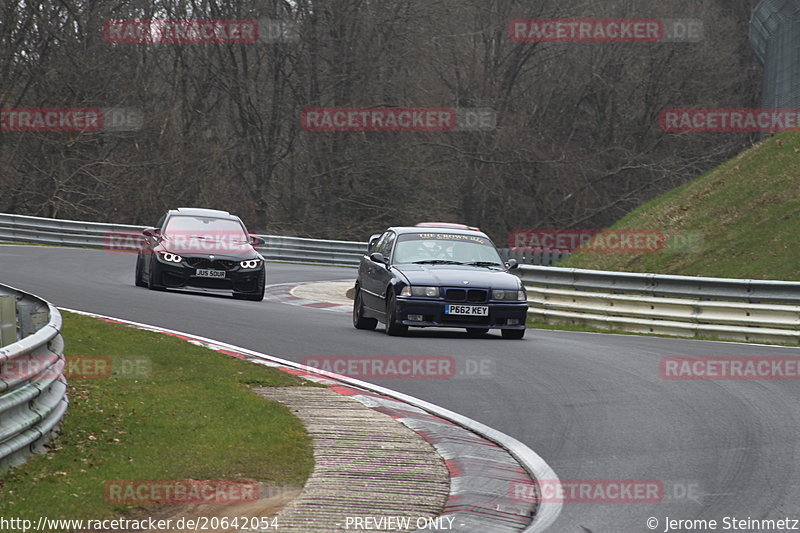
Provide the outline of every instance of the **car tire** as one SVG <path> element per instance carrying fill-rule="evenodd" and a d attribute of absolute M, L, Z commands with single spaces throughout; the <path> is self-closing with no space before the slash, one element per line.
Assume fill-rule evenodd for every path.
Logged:
<path fill-rule="evenodd" d="M 489 328 L 466 328 L 467 335 L 471 337 L 475 337 L 475 338 L 484 336 L 484 335 L 488 334 L 489 330 Z"/>
<path fill-rule="evenodd" d="M 408 326 L 398 323 L 397 318 L 397 306 L 396 297 L 394 293 L 394 288 L 390 287 L 387 298 L 386 309 L 386 333 L 391 336 L 402 336 L 406 334 L 408 330 Z"/>
<path fill-rule="evenodd" d="M 261 274 L 258 278 L 258 291 L 254 294 L 248 294 L 246 298 L 252 302 L 259 302 L 264 299 L 264 292 L 267 287 L 266 275 L 266 271 L 262 269 Z"/>
<path fill-rule="evenodd" d="M 360 289 L 357 287 L 355 291 L 353 310 L 352 314 L 353 324 L 356 329 L 365 330 L 373 330 L 377 328 L 378 320 L 374 318 L 368 318 L 363 316 L 363 301 Z"/>
<path fill-rule="evenodd" d="M 503 339 L 523 339 L 524 335 L 525 335 L 526 329 L 504 329 L 501 330 Z"/>
<path fill-rule="evenodd" d="M 146 287 L 148 286 L 146 282 L 144 282 L 142 272 L 142 263 L 141 256 L 137 254 L 137 258 L 135 272 L 135 285 L 138 287 Z"/>
<path fill-rule="evenodd" d="M 151 258 L 150 263 L 150 267 L 148 275 L 147 287 L 151 290 L 157 290 L 161 291 L 165 290 L 165 287 L 158 285 L 155 281 L 157 274 L 157 262 L 155 254 Z"/>
<path fill-rule="evenodd" d="M 263 271 L 259 277 L 259 288 L 257 292 L 252 294 L 246 293 L 240 293 L 238 296 L 242 299 L 250 301 L 262 301 L 264 297 L 265 293 L 265 274 Z M 234 297 L 238 297 L 236 293 L 234 293 Z"/>

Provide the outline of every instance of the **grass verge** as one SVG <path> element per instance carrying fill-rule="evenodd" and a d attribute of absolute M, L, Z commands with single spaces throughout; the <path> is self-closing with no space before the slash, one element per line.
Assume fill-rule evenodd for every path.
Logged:
<path fill-rule="evenodd" d="M 64 421 L 62 435 L 53 442 L 49 453 L 37 456 L 0 478 L 0 517 L 102 519 L 143 509 L 105 502 L 104 483 L 116 480 L 209 480 L 260 481 L 275 486 L 301 486 L 313 470 L 313 449 L 303 426 L 283 405 L 265 400 L 249 391 L 249 386 L 298 386 L 310 383 L 283 372 L 232 358 L 166 335 L 149 332 L 65 312 L 63 333 L 68 362 L 79 356 L 124 356 L 126 360 L 140 363 L 133 377 L 109 377 L 94 379 L 68 379 L 70 406 Z"/>
<path fill-rule="evenodd" d="M 800 280 L 800 256 L 796 252 L 796 239 L 800 231 L 800 133 L 785 133 L 767 139 L 704 175 L 641 206 L 615 224 L 613 229 L 650 229 L 672 234 L 684 232 L 698 232 L 702 237 L 702 246 L 684 251 L 631 254 L 606 254 L 588 253 L 576 254 L 559 263 L 558 267 L 570 267 L 622 271 L 738 278 Z"/>

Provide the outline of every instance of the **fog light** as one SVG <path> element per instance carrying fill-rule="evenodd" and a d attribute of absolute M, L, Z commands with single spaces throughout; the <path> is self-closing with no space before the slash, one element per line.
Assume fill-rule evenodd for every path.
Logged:
<path fill-rule="evenodd" d="M 519 325 L 520 321 L 519 319 L 514 318 L 510 318 L 508 319 L 507 320 L 507 325 Z"/>
<path fill-rule="evenodd" d="M 425 320 L 424 319 L 423 315 L 411 314 L 408 315 L 408 320 L 413 321 L 421 322 Z"/>

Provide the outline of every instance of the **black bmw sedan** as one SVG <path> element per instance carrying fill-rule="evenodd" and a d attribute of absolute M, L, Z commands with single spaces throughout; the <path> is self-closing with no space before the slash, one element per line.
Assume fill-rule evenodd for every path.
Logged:
<path fill-rule="evenodd" d="M 180 208 L 166 212 L 156 226 L 143 230 L 143 241 L 137 256 L 135 279 L 135 285 L 155 289 L 197 287 L 232 291 L 234 298 L 260 301 L 264 298 L 265 282 L 265 259 L 255 250 L 254 245 L 265 243 L 259 236 L 250 236 L 240 218 L 225 211 L 194 208 Z"/>
<path fill-rule="evenodd" d="M 516 267 L 516 262 L 503 263 L 493 242 L 482 232 L 472 229 L 461 229 L 432 225 L 424 227 L 393 227 L 371 240 L 369 251 L 361 260 L 354 295 L 353 324 L 358 329 L 375 329 L 378 322 L 385 323 L 388 335 L 404 335 L 410 327 L 448 327 L 465 328 L 470 335 L 480 336 L 492 329 L 500 329 L 504 338 L 519 339 L 524 337 L 528 305 L 525 290 L 519 278 L 507 271 Z"/>

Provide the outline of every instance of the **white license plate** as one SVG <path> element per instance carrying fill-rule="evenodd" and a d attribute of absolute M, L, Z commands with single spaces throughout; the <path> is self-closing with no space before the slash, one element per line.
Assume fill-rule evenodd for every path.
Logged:
<path fill-rule="evenodd" d="M 453 305 L 446 305 L 445 310 L 445 314 L 451 315 L 472 316 L 488 316 L 489 312 L 488 306 Z"/>
<path fill-rule="evenodd" d="M 197 269 L 195 274 L 197 277 L 214 278 L 225 278 L 226 272 L 222 270 L 204 269 Z"/>

